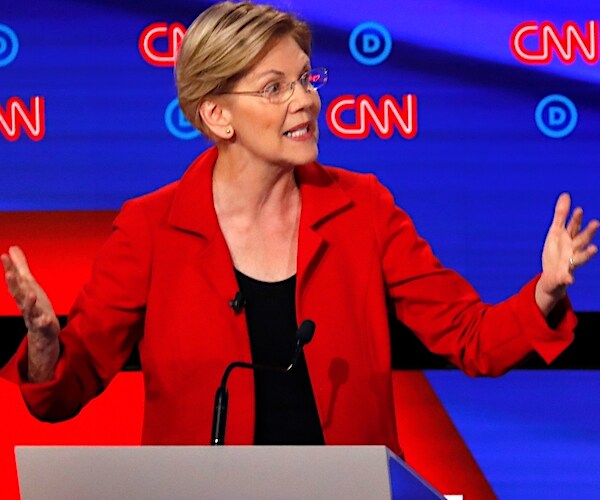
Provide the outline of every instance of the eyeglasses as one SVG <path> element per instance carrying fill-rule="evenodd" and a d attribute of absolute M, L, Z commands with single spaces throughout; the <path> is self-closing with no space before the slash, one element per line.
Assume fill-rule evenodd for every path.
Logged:
<path fill-rule="evenodd" d="M 297 82 L 306 92 L 310 91 L 317 90 L 325 85 L 328 80 L 328 70 L 323 67 L 319 67 L 308 71 L 304 73 L 296 80 L 289 82 L 282 79 L 269 83 L 262 91 L 247 91 L 225 92 L 221 95 L 252 95 L 266 98 L 271 104 L 279 104 L 285 102 L 290 99 L 293 94 Z"/>

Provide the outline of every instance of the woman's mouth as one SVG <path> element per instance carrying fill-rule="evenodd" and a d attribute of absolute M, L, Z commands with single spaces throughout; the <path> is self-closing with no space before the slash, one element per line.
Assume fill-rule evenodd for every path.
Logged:
<path fill-rule="evenodd" d="M 309 123 L 305 123 L 286 131 L 283 135 L 286 137 L 293 139 L 300 139 L 300 140 L 312 137 L 313 133 L 312 127 Z"/>

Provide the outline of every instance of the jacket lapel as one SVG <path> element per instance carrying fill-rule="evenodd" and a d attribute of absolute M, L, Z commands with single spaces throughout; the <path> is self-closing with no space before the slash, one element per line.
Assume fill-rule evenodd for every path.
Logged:
<path fill-rule="evenodd" d="M 299 233 L 297 269 L 297 305 L 309 280 L 310 280 L 327 250 L 328 243 L 319 232 L 319 228 L 340 213 L 352 205 L 351 200 L 338 184 L 321 165 L 317 162 L 296 168 L 296 175 L 300 188 L 302 203 Z"/>
<path fill-rule="evenodd" d="M 198 157 L 186 172 L 180 181 L 169 216 L 169 223 L 177 229 L 197 235 L 203 248 L 200 255 L 202 261 L 201 268 L 213 289 L 226 301 L 232 299 L 238 289 L 230 253 L 219 225 L 214 206 L 212 192 L 212 171 L 218 155 L 216 147 L 212 147 Z"/>
<path fill-rule="evenodd" d="M 216 147 L 212 147 L 195 160 L 180 181 L 169 217 L 170 224 L 179 229 L 200 236 L 204 247 L 202 253 L 203 264 L 202 268 L 213 288 L 226 300 L 231 299 L 238 289 L 233 270 L 233 263 L 225 240 L 220 228 L 214 207 L 212 192 L 212 171 L 218 155 Z M 334 179 L 319 163 L 314 163 L 296 168 L 296 178 L 299 184 L 302 202 L 299 233 L 297 272 L 297 302 L 301 297 L 301 293 L 310 279 L 327 249 L 327 243 L 319 233 L 319 228 L 352 204 L 351 200 Z"/>

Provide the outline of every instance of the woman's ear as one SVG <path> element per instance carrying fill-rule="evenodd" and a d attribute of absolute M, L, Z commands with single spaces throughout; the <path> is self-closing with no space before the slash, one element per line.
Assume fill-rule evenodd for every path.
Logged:
<path fill-rule="evenodd" d="M 222 104 L 214 100 L 207 100 L 202 101 L 198 108 L 198 112 L 202 120 L 206 126 L 214 136 L 214 137 L 219 139 L 228 140 L 232 138 L 234 133 L 230 118 L 230 114 L 228 110 L 222 106 Z"/>

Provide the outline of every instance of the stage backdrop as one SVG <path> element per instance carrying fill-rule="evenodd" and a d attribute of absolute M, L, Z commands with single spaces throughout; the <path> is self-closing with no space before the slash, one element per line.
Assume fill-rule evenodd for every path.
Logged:
<path fill-rule="evenodd" d="M 589 0 L 500 0 L 493 2 L 466 0 L 389 1 L 290 0 L 274 3 L 307 19 L 314 30 L 313 66 L 326 66 L 331 79 L 321 92 L 320 161 L 377 175 L 411 216 L 442 262 L 464 274 L 487 301 L 501 301 L 540 271 L 540 252 L 556 198 L 564 190 L 589 214 L 600 216 L 598 145 L 600 138 L 600 43 L 597 5 Z M 188 125 L 178 107 L 172 69 L 176 50 L 186 27 L 209 2 L 186 0 L 78 0 L 0 0 L 0 232 L 3 240 L 31 246 L 40 274 L 54 279 L 46 284 L 62 315 L 85 274 L 90 251 L 124 201 L 179 178 L 192 160 L 210 144 Z M 576 311 L 600 313 L 600 258 L 579 274 L 570 295 Z M 0 315 L 17 314 L 4 290 L 0 295 Z M 519 377 L 511 394 L 524 402 L 531 397 Z M 586 387 L 569 408 L 585 408 Z M 584 477 L 583 484 L 599 487 L 597 477 Z M 599 426 L 585 429 L 599 443 Z M 436 389 L 443 392 L 445 384 L 436 378 Z M 64 254 L 75 265 L 64 267 Z M 495 392 L 487 385 L 484 394 Z"/>
<path fill-rule="evenodd" d="M 600 74 L 597 8 L 590 0 L 556 1 L 509 0 L 490 2 L 467 0 L 393 1 L 288 0 L 279 4 L 308 19 L 314 30 L 313 65 L 330 68 L 330 82 L 322 91 L 321 162 L 374 173 L 392 190 L 398 203 L 409 212 L 444 264 L 458 269 L 474 284 L 486 301 L 504 299 L 540 269 L 540 252 L 557 194 L 566 190 L 591 213 L 600 214 L 598 143 L 600 136 Z M 173 55 L 186 27 L 208 3 L 189 0 L 151 1 L 0 0 L 0 211 L 97 210 L 118 209 L 123 201 L 177 179 L 208 143 L 189 126 L 178 109 L 173 78 Z M 571 294 L 577 310 L 600 311 L 600 261 L 583 272 Z"/>

